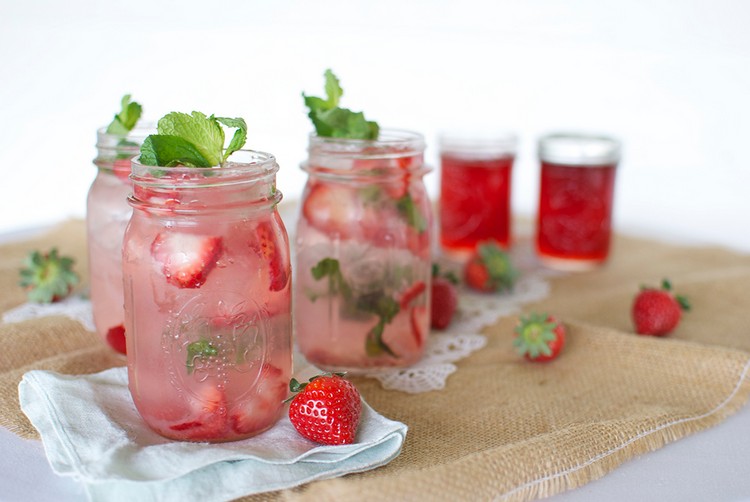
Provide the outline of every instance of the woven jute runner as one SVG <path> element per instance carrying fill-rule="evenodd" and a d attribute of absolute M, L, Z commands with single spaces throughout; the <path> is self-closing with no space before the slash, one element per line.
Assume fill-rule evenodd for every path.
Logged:
<path fill-rule="evenodd" d="M 354 381 L 370 405 L 387 417 L 406 423 L 410 428 L 401 455 L 387 466 L 367 472 L 309 484 L 297 489 L 251 497 L 242 500 L 528 500 L 558 493 L 601 477 L 626 460 L 716 424 L 740 408 L 750 395 L 750 294 L 750 257 L 716 248 L 683 247 L 618 236 L 609 264 L 593 272 L 552 277 L 550 297 L 523 310 L 552 313 L 566 321 L 570 334 L 562 357 L 549 364 L 529 364 L 512 351 L 514 317 L 504 318 L 485 330 L 488 346 L 458 363 L 459 370 L 449 377 L 445 390 L 413 395 L 383 389 L 377 381 L 355 377 Z M 42 368 L 72 374 L 90 373 L 125 363 L 75 321 L 56 317 L 0 325 L 0 424 L 26 439 L 39 437 L 18 407 L 17 384 L 25 371 Z M 17 286 L 20 262 L 30 249 L 55 247 L 77 258 L 77 267 L 86 281 L 85 232 L 81 221 L 72 221 L 39 238 L 0 247 L 0 312 L 24 303 L 26 294 Z M 644 284 L 656 285 L 667 276 L 679 292 L 689 297 L 694 307 L 674 333 L 665 339 L 633 335 L 629 312 L 634 293 Z"/>

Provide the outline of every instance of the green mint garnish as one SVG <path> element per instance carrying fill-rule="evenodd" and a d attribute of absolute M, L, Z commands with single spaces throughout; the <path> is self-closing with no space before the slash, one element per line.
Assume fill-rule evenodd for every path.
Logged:
<path fill-rule="evenodd" d="M 194 369 L 194 362 L 196 358 L 205 358 L 218 355 L 218 349 L 209 341 L 205 339 L 200 339 L 202 340 L 190 343 L 187 348 L 187 356 L 186 365 L 187 373 L 191 374 Z"/>
<path fill-rule="evenodd" d="M 396 205 L 399 213 L 406 221 L 408 225 L 409 225 L 421 233 L 427 230 L 427 221 L 414 202 L 411 196 L 407 193 L 397 201 Z"/>
<path fill-rule="evenodd" d="M 328 277 L 329 281 L 329 295 L 333 296 L 341 294 L 347 306 L 358 312 L 374 315 L 378 317 L 378 322 L 367 334 L 365 344 L 365 350 L 368 356 L 376 357 L 385 353 L 394 357 L 398 357 L 382 339 L 385 326 L 390 323 L 399 312 L 400 308 L 399 303 L 391 297 L 386 295 L 382 289 L 367 293 L 354 298 L 352 288 L 346 281 L 341 272 L 339 260 L 331 258 L 324 258 L 311 268 L 311 274 L 316 281 Z"/>
<path fill-rule="evenodd" d="M 357 303 L 358 308 L 363 311 L 371 313 L 379 317 L 378 322 L 368 333 L 366 339 L 366 353 L 370 356 L 377 357 L 384 352 L 394 357 L 398 357 L 383 340 L 382 337 L 385 325 L 390 323 L 400 310 L 399 303 L 392 298 L 385 295 L 382 290 L 364 297 L 361 297 Z"/>
<path fill-rule="evenodd" d="M 331 258 L 324 258 L 311 269 L 311 274 L 316 281 L 320 280 L 325 277 L 329 277 L 329 294 L 333 296 L 341 293 L 345 299 L 350 299 L 352 294 L 350 287 L 344 279 L 340 269 L 339 260 Z"/>
<path fill-rule="evenodd" d="M 141 147 L 140 162 L 145 165 L 171 167 L 179 165 L 189 167 L 210 167 L 223 165 L 230 155 L 244 146 L 247 136 L 247 127 L 244 119 L 207 116 L 194 110 L 191 114 L 176 112 L 169 113 L 160 119 L 157 126 L 157 134 L 148 136 Z M 236 130 L 226 149 L 224 148 L 225 134 L 222 125 Z"/>
<path fill-rule="evenodd" d="M 354 112 L 346 108 L 339 107 L 339 102 L 343 92 L 338 79 L 329 68 L 325 73 L 325 85 L 326 99 L 302 94 L 305 104 L 310 110 L 308 114 L 319 136 L 351 139 L 372 140 L 377 139 L 379 132 L 379 125 L 375 122 L 366 120 L 362 112 Z"/>
<path fill-rule="evenodd" d="M 130 101 L 131 95 L 127 94 L 121 100 L 121 109 L 120 113 L 116 114 L 113 120 L 108 126 L 106 130 L 107 133 L 119 136 L 125 136 L 134 128 L 140 117 L 142 112 L 142 107 L 138 102 Z"/>

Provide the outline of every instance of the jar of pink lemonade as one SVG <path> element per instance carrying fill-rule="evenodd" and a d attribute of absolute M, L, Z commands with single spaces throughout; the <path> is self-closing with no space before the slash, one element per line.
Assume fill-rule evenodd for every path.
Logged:
<path fill-rule="evenodd" d="M 422 163 L 425 143 L 422 135 L 409 131 L 381 129 L 377 140 L 345 139 L 310 135 L 308 157 L 301 167 L 309 175 L 303 194 L 296 235 L 295 305 L 295 331 L 300 350 L 312 364 L 330 370 L 361 371 L 376 368 L 409 366 L 420 359 L 425 349 L 430 325 L 430 301 L 432 212 L 422 176 L 430 170 Z"/>
<path fill-rule="evenodd" d="M 143 166 L 136 158 L 132 164 L 133 195 L 129 199 L 134 211 L 125 235 L 123 260 L 129 387 L 138 411 L 149 426 L 164 437 L 180 440 L 221 442 L 253 436 L 273 426 L 280 417 L 291 374 L 291 277 L 289 245 L 285 227 L 276 209 L 282 195 L 274 186 L 278 165 L 273 155 L 240 149 L 220 168 Z"/>
<path fill-rule="evenodd" d="M 122 245 L 124 232 L 132 211 L 127 199 L 133 189 L 129 177 L 132 158 L 138 155 L 140 146 L 147 135 L 154 130 L 152 124 L 144 124 L 122 134 L 108 132 L 107 128 L 101 128 L 97 134 L 97 155 L 93 162 L 97 168 L 97 174 L 88 191 L 86 217 L 90 294 L 94 322 L 98 335 L 117 351 L 123 353 L 125 349 L 125 338 L 122 284 Z"/>

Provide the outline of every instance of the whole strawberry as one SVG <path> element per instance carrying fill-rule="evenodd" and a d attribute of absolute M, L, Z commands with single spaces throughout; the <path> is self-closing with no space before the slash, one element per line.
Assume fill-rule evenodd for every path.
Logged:
<path fill-rule="evenodd" d="M 329 445 L 350 444 L 354 442 L 361 413 L 361 398 L 359 392 L 353 384 L 344 378 L 342 373 L 319 375 L 310 379 L 308 383 L 301 383 L 293 378 L 290 383 L 290 391 L 299 393 L 291 400 L 289 411 L 289 418 L 294 427 L 302 436 L 315 442 Z"/>
<path fill-rule="evenodd" d="M 512 264 L 508 255 L 499 245 L 491 241 L 479 245 L 464 267 L 464 280 L 467 286 L 473 289 L 484 292 L 495 292 L 512 288 L 518 273 Z"/>
<path fill-rule="evenodd" d="M 441 274 L 438 265 L 433 265 L 433 275 L 431 289 L 431 327 L 440 330 L 445 329 L 450 323 L 457 308 L 458 303 L 458 299 L 455 285 L 458 281 L 453 273 Z"/>
<path fill-rule="evenodd" d="M 551 315 L 532 313 L 526 317 L 522 317 L 515 329 L 516 337 L 513 343 L 519 354 L 531 361 L 544 362 L 555 359 L 563 348 L 566 338 L 566 330 L 564 324 Z"/>
<path fill-rule="evenodd" d="M 682 311 L 690 311 L 690 305 L 685 296 L 675 295 L 672 291 L 672 285 L 668 279 L 663 279 L 661 289 L 643 287 L 634 299 L 631 311 L 632 318 L 636 333 L 644 335 L 663 336 L 672 332 L 677 326 L 681 319 Z"/>

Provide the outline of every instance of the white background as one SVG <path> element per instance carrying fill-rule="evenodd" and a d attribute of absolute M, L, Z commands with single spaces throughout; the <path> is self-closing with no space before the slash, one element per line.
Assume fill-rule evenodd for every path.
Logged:
<path fill-rule="evenodd" d="M 247 118 L 250 130 L 248 147 L 275 153 L 280 162 L 279 187 L 289 197 L 299 196 L 304 179 L 298 165 L 305 155 L 306 137 L 311 129 L 300 93 L 322 94 L 324 69 L 330 67 L 340 76 L 345 92 L 342 105 L 363 110 L 381 125 L 419 130 L 428 140 L 427 159 L 437 168 L 435 138 L 439 129 L 461 126 L 514 129 L 523 138 L 515 171 L 513 202 L 517 214 L 535 215 L 539 175 L 534 143 L 540 134 L 555 129 L 577 129 L 614 134 L 626 145 L 617 181 L 615 219 L 617 230 L 692 242 L 711 242 L 750 251 L 748 143 L 750 139 L 750 2 L 739 0 L 686 1 L 508 1 L 494 0 L 204 1 L 200 0 L 103 2 L 92 0 L 0 0 L 0 234 L 85 214 L 85 194 L 94 176 L 95 130 L 112 120 L 122 94 L 130 93 L 145 106 L 145 118 L 154 120 L 171 111 L 195 111 Z M 425 179 L 432 194 L 437 195 L 438 169 Z"/>

